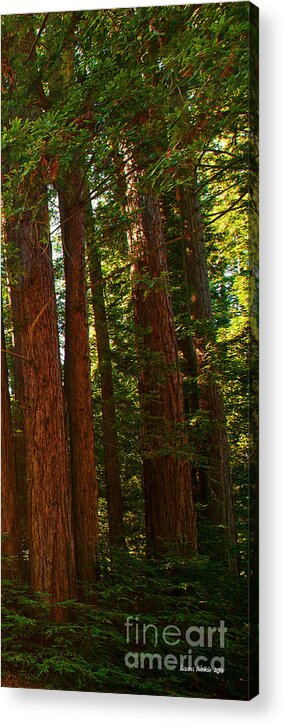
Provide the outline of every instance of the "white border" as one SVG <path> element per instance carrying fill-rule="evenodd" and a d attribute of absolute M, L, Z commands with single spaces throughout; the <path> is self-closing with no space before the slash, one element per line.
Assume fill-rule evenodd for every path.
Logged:
<path fill-rule="evenodd" d="M 250 703 L 221 701 L 121 695 L 0 689 L 2 722 L 16 720 L 23 726 L 49 726 L 55 720 L 68 722 L 68 726 L 78 726 L 78 722 L 102 724 L 111 722 L 118 726 L 150 726 L 157 722 L 167 726 L 171 724 L 189 724 L 193 719 L 201 726 L 237 725 L 266 726 L 279 725 L 284 711 L 282 702 L 284 689 L 282 673 L 283 647 L 283 542 L 282 531 L 284 531 L 283 422 L 284 403 L 283 399 L 284 355 L 283 336 L 284 258 L 284 230 L 283 87 L 283 49 L 284 43 L 283 0 L 258 0 L 260 11 L 261 69 L 261 314 L 261 502 L 261 695 Z M 60 0 L 30 0 L 24 3 L 14 0 L 1 0 L 1 13 L 33 12 L 165 4 L 164 2 L 146 2 L 126 0 L 107 2 Z"/>

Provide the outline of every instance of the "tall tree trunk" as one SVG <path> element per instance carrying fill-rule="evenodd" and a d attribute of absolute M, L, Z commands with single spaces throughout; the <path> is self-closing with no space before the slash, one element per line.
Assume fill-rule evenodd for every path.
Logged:
<path fill-rule="evenodd" d="M 75 557 L 80 594 L 83 599 L 93 599 L 92 589 L 96 579 L 96 555 L 98 535 L 98 491 L 95 461 L 94 436 L 92 404 L 86 290 L 84 253 L 85 237 L 85 216 L 84 207 L 80 200 L 81 179 L 79 173 L 71 172 L 64 191 L 59 196 L 66 288 L 65 327 L 65 369 L 64 380 L 69 422 L 71 474 L 74 510 Z"/>
<path fill-rule="evenodd" d="M 183 249 L 181 242 L 182 237 L 179 236 L 172 240 L 166 241 L 169 272 L 174 281 L 174 286 L 178 288 L 178 295 L 176 292 L 176 300 L 173 294 L 173 308 L 179 322 L 177 341 L 179 356 L 179 364 L 181 373 L 185 415 L 188 426 L 188 434 L 190 439 L 191 457 L 191 476 L 194 501 L 197 505 L 197 515 L 203 512 L 200 505 L 204 500 L 203 490 L 204 486 L 203 480 L 206 476 L 201 451 L 198 414 L 199 408 L 198 375 L 197 357 L 192 336 L 188 325 L 190 318 L 189 291 Z M 176 227 L 176 202 L 175 195 L 171 192 L 162 196 L 162 217 L 165 221 L 168 228 Z"/>
<path fill-rule="evenodd" d="M 13 419 L 15 460 L 16 468 L 16 476 L 19 504 L 22 536 L 24 549 L 28 548 L 28 525 L 27 502 L 27 482 L 26 459 L 26 444 L 24 426 L 24 375 L 23 368 L 24 362 L 20 356 L 22 347 L 21 336 L 25 337 L 28 332 L 23 330 L 23 320 L 21 320 L 21 306 L 19 289 L 16 283 L 17 269 L 18 265 L 17 260 L 17 254 L 13 254 L 12 250 L 16 250 L 16 246 L 13 231 L 10 224 L 6 220 L 4 232 L 6 243 L 11 253 L 6 257 L 6 262 L 9 285 L 10 313 L 13 332 L 14 351 L 13 362 L 13 384 L 15 403 L 15 409 Z"/>
<path fill-rule="evenodd" d="M 182 366 L 184 378 L 186 379 L 186 385 L 184 385 L 184 404 L 185 412 L 187 415 L 196 413 L 199 407 L 198 385 L 197 380 L 198 376 L 197 359 L 195 350 L 191 335 L 178 339 L 178 348 L 182 353 L 184 362 Z"/>
<path fill-rule="evenodd" d="M 21 349 L 20 353 L 23 357 L 24 413 L 24 429 L 26 438 L 29 557 L 30 582 L 32 590 L 48 594 L 52 603 L 68 600 L 76 595 L 75 576 L 74 545 L 71 524 L 71 491 L 68 469 L 67 443 L 64 416 L 64 410 L 53 272 L 50 253 L 47 193 L 42 177 L 41 167 L 36 165 L 30 173 L 20 177 L 17 190 L 12 184 L 10 206 L 21 210 L 8 220 L 16 244 L 18 261 L 19 319 L 24 334 L 20 335 Z M 24 118 L 37 119 L 41 112 L 41 103 L 38 97 L 40 82 L 23 84 L 22 66 L 32 64 L 33 73 L 36 67 L 35 35 L 31 16 L 28 16 L 22 32 L 11 36 L 4 47 L 12 68 L 14 81 L 9 98 L 12 116 L 17 108 L 21 118 L 25 96 Z M 59 606 L 53 606 L 52 613 L 57 620 L 65 619 L 67 611 Z M 6 163 L 9 172 L 9 148 Z M 26 70 L 28 78 L 31 67 Z"/>
<path fill-rule="evenodd" d="M 199 381 L 199 394 L 200 408 L 207 411 L 212 423 L 212 428 L 207 440 L 208 466 L 208 483 L 207 496 L 208 518 L 214 524 L 220 527 L 220 552 L 224 545 L 221 528 L 225 528 L 225 540 L 230 549 L 229 558 L 233 569 L 236 569 L 236 557 L 234 549 L 237 541 L 233 501 L 232 483 L 230 467 L 230 458 L 222 393 L 216 379 L 216 373 L 208 348 L 214 346 L 214 338 L 211 300 L 208 277 L 206 251 L 204 241 L 200 206 L 196 190 L 192 188 L 179 188 L 178 194 L 183 226 L 185 262 L 190 293 L 190 308 L 191 316 L 195 323 L 195 330 L 194 343 L 197 354 Z"/>
<path fill-rule="evenodd" d="M 28 189 L 30 211 L 23 212 L 15 225 L 15 237 L 20 255 L 19 296 L 21 308 L 20 315 L 26 335 L 21 337 L 21 354 L 25 359 L 23 367 L 24 385 L 24 408 L 27 461 L 29 539 L 30 580 L 33 591 L 49 593 L 52 602 L 64 601 L 75 596 L 74 547 L 71 524 L 71 494 L 68 471 L 67 445 L 64 418 L 64 408 L 59 351 L 57 317 L 52 264 L 50 255 L 49 234 L 46 192 L 38 172 L 32 181 L 32 191 Z M 54 617 L 59 620 L 65 617 L 64 609 L 54 607 Z"/>
<path fill-rule="evenodd" d="M 101 391 L 102 425 L 104 456 L 104 464 L 107 500 L 110 545 L 115 546 L 124 544 L 123 527 L 123 510 L 119 460 L 119 448 L 116 421 L 116 415 L 112 367 L 112 360 L 104 295 L 102 274 L 100 257 L 94 236 L 94 227 L 91 204 L 88 211 L 88 220 L 87 249 L 95 325 Z"/>
<path fill-rule="evenodd" d="M 20 526 L 19 507 L 17 493 L 15 460 L 10 401 L 8 382 L 8 375 L 5 348 L 5 340 L 3 322 L 2 318 L 1 325 L 1 522 L 2 544 L 2 578 L 22 577 L 23 573 L 23 558 Z"/>
<path fill-rule="evenodd" d="M 198 413 L 199 409 L 198 364 L 197 355 L 193 340 L 192 333 L 189 332 L 183 339 L 178 341 L 178 345 L 183 355 L 183 371 L 185 375 L 185 382 L 183 388 L 184 392 L 185 410 L 191 417 Z M 197 510 L 199 517 L 199 521 L 203 516 L 204 509 L 199 506 L 206 504 L 207 484 L 207 473 L 205 464 L 206 458 L 204 450 L 204 446 L 200 436 L 199 422 L 195 426 L 194 433 L 191 428 L 192 442 L 196 459 L 196 463 L 192 465 L 192 480 L 194 500 L 199 507 Z M 185 251 L 185 245 L 182 245 L 181 264 L 183 273 L 184 289 L 184 297 L 182 304 L 187 318 L 190 319 L 191 310 L 186 258 Z"/>
<path fill-rule="evenodd" d="M 197 358 L 192 337 L 190 334 L 178 340 L 178 348 L 183 357 L 180 364 L 183 380 L 183 393 L 185 414 L 188 421 L 192 421 L 193 417 L 197 418 L 194 429 L 189 425 L 191 437 L 191 443 L 193 450 L 193 460 L 191 468 L 192 485 L 194 501 L 197 506 L 197 510 L 200 520 L 204 517 L 204 505 L 206 504 L 207 492 L 207 485 L 206 458 L 204 448 L 204 442 L 201 441 L 199 422 L 197 416 L 199 409 L 198 372 Z"/>
<path fill-rule="evenodd" d="M 186 437 L 182 385 L 178 366 L 177 345 L 168 277 L 168 269 L 158 200 L 151 189 L 139 195 L 135 173 L 131 177 L 128 164 L 128 211 L 132 218 L 129 235 L 131 252 L 133 259 L 133 296 L 140 370 L 139 381 L 142 414 L 143 436 L 143 462 L 146 532 L 148 552 L 158 554 L 174 547 L 187 547 L 194 551 L 196 547 L 196 521 L 192 495 L 190 466 L 186 454 Z"/>

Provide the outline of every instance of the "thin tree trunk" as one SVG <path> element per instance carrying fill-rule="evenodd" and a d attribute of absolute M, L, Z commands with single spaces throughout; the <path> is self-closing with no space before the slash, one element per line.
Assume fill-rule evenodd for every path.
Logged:
<path fill-rule="evenodd" d="M 129 236 L 133 264 L 132 271 L 134 308 L 140 369 L 139 382 L 142 415 L 143 459 L 146 535 L 149 553 L 159 554 L 173 547 L 186 547 L 196 551 L 196 521 L 192 495 L 190 466 L 185 450 L 186 444 L 185 421 L 181 379 L 178 366 L 177 345 L 171 298 L 169 288 L 167 262 L 158 200 L 151 189 L 141 195 L 137 192 L 137 182 L 134 172 L 131 179 L 127 168 L 129 178 L 128 189 L 128 211 L 132 218 Z"/>
<path fill-rule="evenodd" d="M 72 172 L 63 192 L 59 196 L 66 288 L 65 329 L 65 368 L 64 381 L 69 423 L 71 474 L 74 510 L 75 557 L 80 594 L 83 599 L 93 600 L 93 587 L 96 580 L 96 571 L 98 531 L 98 491 L 95 461 L 94 436 L 92 404 L 86 290 L 84 254 L 85 234 L 85 217 L 84 208 L 80 202 L 81 177 L 77 174 Z"/>
<path fill-rule="evenodd" d="M 116 421 L 116 415 L 112 367 L 112 360 L 104 295 L 100 256 L 94 237 L 94 227 L 92 217 L 92 210 L 90 204 L 89 215 L 89 232 L 87 236 L 87 249 L 94 316 L 101 390 L 102 424 L 104 455 L 104 462 L 109 528 L 109 539 L 111 547 L 124 544 L 123 527 L 123 510 L 119 458 L 119 448 Z"/>
<path fill-rule="evenodd" d="M 21 305 L 20 315 L 26 335 L 21 340 L 22 345 L 21 354 L 24 358 L 23 372 L 24 380 L 24 408 L 27 460 L 30 577 L 31 589 L 49 594 L 52 602 L 65 601 L 75 596 L 74 546 L 71 525 L 71 494 L 68 471 L 67 445 L 64 418 L 64 408 L 59 351 L 57 317 L 52 266 L 50 252 L 46 195 L 39 174 L 33 180 L 33 190 L 29 192 L 29 205 L 33 211 L 23 212 L 15 228 L 15 237 L 20 255 L 19 298 Z M 53 610 L 55 619 L 61 620 L 65 619 L 65 611 L 58 607 Z"/>
<path fill-rule="evenodd" d="M 190 296 L 190 308 L 191 316 L 195 323 L 196 332 L 194 338 L 194 343 L 197 354 L 199 381 L 199 393 L 200 409 L 208 412 L 213 427 L 207 439 L 208 473 L 207 503 L 209 520 L 214 524 L 220 527 L 220 551 L 223 547 L 222 528 L 225 528 L 225 539 L 231 551 L 229 558 L 233 569 L 236 569 L 236 557 L 234 549 L 236 545 L 236 531 L 234 511 L 229 448 L 226 430 L 226 425 L 222 392 L 216 380 L 216 371 L 213 363 L 209 356 L 208 348 L 214 346 L 214 339 L 212 309 L 207 267 L 207 263 L 199 201 L 196 191 L 192 188 L 180 189 L 178 194 L 183 226 L 185 260 Z"/>
<path fill-rule="evenodd" d="M 1 325 L 1 522 L 2 544 L 2 578 L 21 578 L 23 575 L 23 558 L 21 536 L 18 498 L 17 493 L 15 460 L 10 401 L 8 382 L 8 374 L 5 350 L 5 340 L 3 322 L 2 318 Z"/>

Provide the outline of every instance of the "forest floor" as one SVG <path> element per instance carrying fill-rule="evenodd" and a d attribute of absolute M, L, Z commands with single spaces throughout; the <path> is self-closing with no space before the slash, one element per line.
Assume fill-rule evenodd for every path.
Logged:
<path fill-rule="evenodd" d="M 86 691 L 215 698 L 247 699 L 247 639 L 246 586 L 235 583 L 218 563 L 203 556 L 196 556 L 190 561 L 166 558 L 162 563 L 152 562 L 143 557 L 120 553 L 119 561 L 112 568 L 105 560 L 105 569 L 97 586 L 97 601 L 95 606 L 72 603 L 64 604 L 73 615 L 63 625 L 51 622 L 43 596 L 30 596 L 27 587 L 14 582 L 4 581 L 2 587 L 2 683 L 3 687 Z M 189 657 L 186 663 L 194 666 L 195 658 L 201 655 L 205 660 L 205 666 L 212 664 L 212 658 L 225 659 L 224 673 L 189 668 L 182 673 L 179 667 L 180 657 Z M 212 644 L 198 638 L 200 647 L 190 647 L 184 635 L 189 627 L 195 628 L 195 637 L 211 628 L 216 628 L 216 636 Z M 164 629 L 170 626 L 179 629 L 181 634 L 180 643 L 173 645 L 166 644 L 162 636 Z M 156 661 L 151 667 L 142 663 L 141 656 L 144 652 L 160 654 L 162 667 Z M 224 647 L 220 646 L 220 641 L 217 629 L 222 621 L 227 629 Z M 174 669 L 165 668 L 167 656 L 172 654 L 179 665 Z M 147 627 L 146 643 L 143 642 L 143 627 Z M 126 630 L 127 617 L 131 626 Z"/>

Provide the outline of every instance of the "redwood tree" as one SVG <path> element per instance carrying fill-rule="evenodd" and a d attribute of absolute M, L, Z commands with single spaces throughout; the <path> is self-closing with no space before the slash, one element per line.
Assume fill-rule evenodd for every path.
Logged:
<path fill-rule="evenodd" d="M 123 544 L 123 514 L 122 495 L 119 462 L 119 449 L 117 429 L 112 366 L 112 360 L 107 317 L 104 294 L 102 273 L 100 256 L 96 241 L 92 210 L 90 205 L 88 212 L 87 250 L 95 326 L 101 390 L 102 428 L 104 455 L 104 465 L 107 501 L 110 545 L 114 546 Z"/>
<path fill-rule="evenodd" d="M 237 567 L 235 557 L 236 535 L 229 448 L 226 430 L 226 423 L 222 393 L 217 378 L 216 364 L 212 355 L 214 348 L 214 338 L 212 308 L 207 267 L 207 261 L 200 208 L 197 190 L 193 187 L 179 188 L 178 195 L 182 220 L 184 240 L 184 256 L 190 296 L 191 316 L 195 324 L 194 342 L 198 363 L 199 391 L 199 404 L 201 409 L 208 413 L 211 423 L 210 430 L 207 435 L 207 491 L 206 498 L 208 517 L 213 524 L 225 529 L 225 538 L 231 549 L 229 556 L 233 568 Z M 220 548 L 222 551 L 222 528 L 220 534 Z"/>
<path fill-rule="evenodd" d="M 26 444 L 24 426 L 24 373 L 23 368 L 24 362 L 21 356 L 21 350 L 22 346 L 21 339 L 27 333 L 23 329 L 23 321 L 21 318 L 21 309 L 20 292 L 17 283 L 17 274 L 18 264 L 16 246 L 14 238 L 13 229 L 6 219 L 4 231 L 5 239 L 4 247 L 10 252 L 6 256 L 5 263 L 6 263 L 9 286 L 10 315 L 13 333 L 13 350 L 14 354 L 12 358 L 13 388 L 15 403 L 13 419 L 15 457 L 17 489 L 18 493 L 20 511 L 21 529 L 24 547 L 27 548 L 28 535 L 27 532 L 28 525 L 27 516 L 27 484 L 26 461 Z"/>
<path fill-rule="evenodd" d="M 132 176 L 127 164 L 128 187 L 128 212 L 131 220 L 129 235 L 132 262 L 133 296 L 140 370 L 139 378 L 142 418 L 142 438 L 146 533 L 149 553 L 161 553 L 173 547 L 188 547 L 194 551 L 197 547 L 196 534 L 196 519 L 193 503 L 190 466 L 186 453 L 186 439 L 184 409 L 181 378 L 178 363 L 176 335 L 169 287 L 167 262 L 158 197 L 151 189 L 140 193 L 138 176 L 133 164 Z"/>
<path fill-rule="evenodd" d="M 98 534 L 98 490 L 96 474 L 90 367 L 84 251 L 85 245 L 85 210 L 80 198 L 80 191 L 82 187 L 81 177 L 73 168 L 68 179 L 62 184 L 59 196 L 66 289 L 65 322 L 65 351 L 64 384 L 67 405 L 70 441 L 70 457 L 73 500 L 76 568 L 82 598 L 92 597 L 91 590 L 96 579 L 96 553 Z"/>
<path fill-rule="evenodd" d="M 19 506 L 17 494 L 15 458 L 10 401 L 8 382 L 8 374 L 5 347 L 5 341 L 3 319 L 1 321 L 1 517 L 2 551 L 3 560 L 2 569 L 2 577 L 21 577 L 23 573 L 23 558 L 20 527 Z"/>
<path fill-rule="evenodd" d="M 30 584 L 33 591 L 46 593 L 54 604 L 69 599 L 76 595 L 74 552 L 71 515 L 71 491 L 68 468 L 67 440 L 65 425 L 54 281 L 49 236 L 49 223 L 47 189 L 43 179 L 41 162 L 29 135 L 30 124 L 37 121 L 41 112 L 41 86 L 35 60 L 35 37 L 31 16 L 26 16 L 18 34 L 14 25 L 9 31 L 9 20 L 3 44 L 4 61 L 9 71 L 5 84 L 7 110 L 11 113 L 5 123 L 12 124 L 21 138 L 20 148 L 14 141 L 6 146 L 3 156 L 3 168 L 8 182 L 5 191 L 5 214 L 14 247 L 12 253 L 17 259 L 17 270 L 14 281 L 18 289 L 18 324 L 21 331 L 20 339 L 23 377 L 24 427 L 26 438 L 29 557 Z M 56 606 L 52 611 L 58 620 L 64 619 L 66 611 Z M 17 175 L 13 174 L 15 155 L 17 160 Z"/>
<path fill-rule="evenodd" d="M 75 595 L 74 551 L 71 518 L 71 494 L 68 471 L 67 443 L 64 416 L 64 408 L 59 351 L 57 320 L 52 264 L 50 255 L 48 217 L 45 190 L 38 170 L 36 183 L 27 189 L 30 211 L 23 211 L 15 221 L 14 236 L 18 249 L 20 264 L 18 279 L 19 297 L 21 304 L 20 315 L 26 334 L 21 340 L 21 354 L 26 361 L 23 367 L 24 387 L 24 410 L 27 458 L 29 550 L 30 580 L 33 591 L 49 593 L 54 602 L 70 599 Z M 54 612 L 59 619 L 64 615 L 59 609 Z"/>

